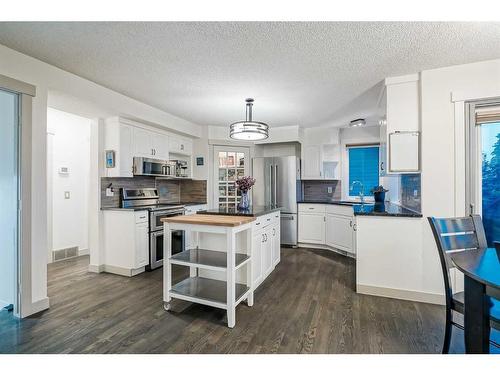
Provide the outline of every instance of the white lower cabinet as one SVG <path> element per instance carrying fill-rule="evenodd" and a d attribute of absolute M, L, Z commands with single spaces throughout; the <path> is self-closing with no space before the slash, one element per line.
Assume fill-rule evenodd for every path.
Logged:
<path fill-rule="evenodd" d="M 125 276 L 133 276 L 144 271 L 146 266 L 149 262 L 149 236 L 148 211 L 109 210 L 103 211 L 104 243 L 104 260 L 103 265 L 104 271 Z"/>
<path fill-rule="evenodd" d="M 326 214 L 326 245 L 346 251 L 350 253 L 353 253 L 354 244 L 353 219 L 349 217 L 333 215 L 334 214 Z"/>
<path fill-rule="evenodd" d="M 147 221 L 142 223 L 136 223 L 135 226 L 135 268 L 139 268 L 145 266 L 150 262 L 148 262 L 149 254 L 149 234 L 148 236 L 149 225 Z"/>
<path fill-rule="evenodd" d="M 310 204 L 299 204 L 299 208 L 298 239 L 300 244 L 312 244 L 323 245 L 344 251 L 350 255 L 355 255 L 356 251 L 355 233 L 356 227 L 355 220 L 352 207 L 348 206 L 334 205 Z"/>
<path fill-rule="evenodd" d="M 252 241 L 252 255 L 253 259 L 252 264 L 253 268 L 252 272 L 253 274 L 254 288 L 258 287 L 274 269 L 280 260 L 280 250 L 281 246 L 280 237 L 280 214 L 274 213 L 257 218 L 254 224 L 254 231 Z"/>
<path fill-rule="evenodd" d="M 298 240 L 299 242 L 315 244 L 325 244 L 325 213 L 319 213 L 299 212 L 298 219 Z"/>
<path fill-rule="evenodd" d="M 256 288 L 261 282 L 263 278 L 262 265 L 262 257 L 263 239 L 263 235 L 262 231 L 258 231 L 253 234 L 252 243 L 252 265 L 253 283 Z"/>
<path fill-rule="evenodd" d="M 275 267 L 280 261 L 281 244 L 280 239 L 281 234 L 280 233 L 280 227 L 279 223 L 275 225 L 274 225 L 271 230 L 272 234 L 272 257 L 273 267 Z"/>

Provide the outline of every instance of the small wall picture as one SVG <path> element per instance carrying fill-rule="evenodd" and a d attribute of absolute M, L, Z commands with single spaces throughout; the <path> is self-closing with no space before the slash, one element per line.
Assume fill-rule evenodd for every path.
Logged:
<path fill-rule="evenodd" d="M 105 151 L 106 159 L 106 168 L 114 168 L 115 166 L 115 151 L 113 150 L 107 150 Z"/>
<path fill-rule="evenodd" d="M 196 157 L 196 165 L 199 166 L 203 166 L 204 164 L 204 158 L 202 157 Z"/>

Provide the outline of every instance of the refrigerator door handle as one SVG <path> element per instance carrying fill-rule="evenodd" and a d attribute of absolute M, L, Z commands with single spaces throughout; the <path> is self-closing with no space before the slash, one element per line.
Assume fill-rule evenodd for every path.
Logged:
<path fill-rule="evenodd" d="M 277 206 L 277 192 L 278 174 L 278 165 L 276 165 L 274 166 L 275 170 L 274 189 L 274 206 Z"/>
<path fill-rule="evenodd" d="M 269 194 L 270 194 L 269 204 L 272 205 L 273 205 L 274 198 L 273 197 L 274 188 L 273 185 L 273 166 L 271 163 L 270 168 L 270 175 L 269 179 L 270 183 L 270 190 Z"/>

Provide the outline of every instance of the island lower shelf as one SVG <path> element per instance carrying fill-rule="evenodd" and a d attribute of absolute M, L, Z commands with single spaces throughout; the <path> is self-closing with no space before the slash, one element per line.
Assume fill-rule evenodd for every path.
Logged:
<path fill-rule="evenodd" d="M 198 249 L 190 249 L 176 254 L 170 257 L 170 262 L 173 264 L 202 268 L 221 271 L 227 269 L 227 253 L 225 252 L 196 248 Z M 250 261 L 250 257 L 246 254 L 239 253 L 235 253 L 235 269 L 238 269 L 249 261 Z"/>
<path fill-rule="evenodd" d="M 225 281 L 218 280 L 199 277 L 189 277 L 174 285 L 170 291 L 172 297 L 197 303 L 201 303 L 215 307 L 222 308 L 227 308 L 227 285 Z M 235 303 L 237 304 L 246 297 L 247 292 L 249 292 L 250 288 L 243 284 L 235 283 Z"/>

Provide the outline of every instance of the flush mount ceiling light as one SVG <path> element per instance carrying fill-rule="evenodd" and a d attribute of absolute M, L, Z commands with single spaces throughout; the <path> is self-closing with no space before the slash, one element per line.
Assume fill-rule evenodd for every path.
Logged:
<path fill-rule="evenodd" d="M 238 140 L 249 140 L 253 141 L 266 139 L 268 138 L 269 126 L 262 122 L 252 121 L 252 108 L 254 100 L 255 99 L 249 98 L 246 101 L 246 120 L 233 123 L 230 126 L 230 138 Z"/>
<path fill-rule="evenodd" d="M 350 121 L 349 126 L 350 127 L 357 127 L 364 126 L 366 123 L 365 119 L 357 119 Z"/>

